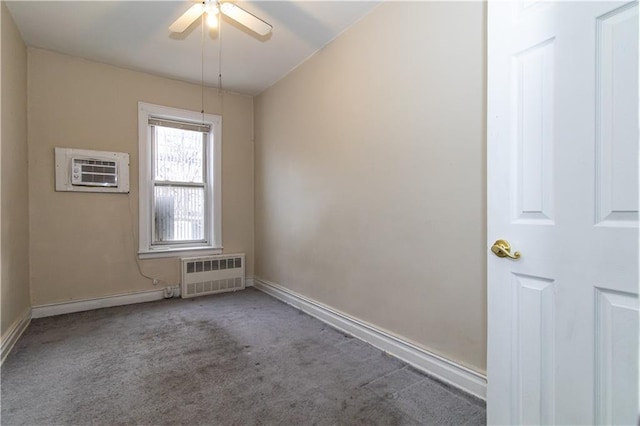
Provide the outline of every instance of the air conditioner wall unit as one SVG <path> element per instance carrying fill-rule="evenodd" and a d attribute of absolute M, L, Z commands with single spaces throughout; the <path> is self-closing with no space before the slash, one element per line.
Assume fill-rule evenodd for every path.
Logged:
<path fill-rule="evenodd" d="M 106 192 L 129 193 L 129 154 L 125 153 L 62 148 L 55 148 L 56 180 L 56 191 L 89 192 Z"/>

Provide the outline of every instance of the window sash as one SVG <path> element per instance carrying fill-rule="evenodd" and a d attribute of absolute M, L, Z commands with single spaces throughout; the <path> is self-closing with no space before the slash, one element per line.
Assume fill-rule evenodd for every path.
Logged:
<path fill-rule="evenodd" d="M 153 209 L 153 225 L 152 244 L 159 246 L 171 246 L 189 244 L 196 244 L 201 245 L 208 242 L 207 235 L 206 204 L 205 199 L 206 193 L 206 189 L 200 185 L 156 185 L 153 189 L 154 208 Z M 190 196 L 196 195 L 196 203 L 198 202 L 197 197 L 197 190 L 201 190 L 202 200 L 202 208 L 196 221 L 189 219 L 194 209 L 174 209 L 172 204 L 176 201 L 189 205 L 190 203 Z M 179 188 L 182 193 L 175 197 L 159 197 L 156 193 L 156 188 Z M 204 238 L 173 238 L 174 233 L 179 235 L 190 234 L 200 234 Z M 158 216 L 157 212 L 164 210 L 167 214 Z M 165 235 L 165 239 L 160 237 Z M 191 189 L 196 191 L 188 191 Z M 196 231 L 200 228 L 199 232 Z"/>
<path fill-rule="evenodd" d="M 153 118 L 149 118 L 149 125 L 151 140 L 150 148 L 151 170 L 151 191 L 150 195 L 151 207 L 151 239 L 150 243 L 151 247 L 173 246 L 178 247 L 184 247 L 208 245 L 212 243 L 209 239 L 211 228 L 211 195 L 208 184 L 209 168 L 213 166 L 208 162 L 208 145 L 210 126 L 201 125 L 173 120 L 168 120 Z M 157 137 L 156 127 L 167 127 L 200 132 L 202 137 L 202 182 L 196 182 L 165 180 L 156 180 L 157 171 L 156 166 Z M 156 187 L 203 188 L 203 203 L 204 207 L 202 213 L 203 239 L 176 239 L 162 240 L 158 239 L 159 230 L 157 228 L 159 219 L 156 215 L 158 206 Z"/>
<path fill-rule="evenodd" d="M 159 180 L 156 179 L 157 173 L 156 155 L 157 149 L 157 127 L 169 127 L 171 126 L 162 126 L 151 124 L 151 118 L 149 126 L 151 137 L 151 178 L 152 182 L 175 182 L 194 183 L 196 182 L 187 181 Z M 208 142 L 210 134 L 209 129 L 211 128 L 200 126 L 207 130 L 201 132 L 202 158 L 202 174 L 200 177 L 203 183 L 207 184 L 207 177 L 209 176 L 207 167 L 212 167 L 212 165 L 208 165 Z M 191 129 L 180 129 L 184 130 L 195 131 Z M 171 121 L 175 123 L 177 121 Z M 173 128 L 178 128 L 176 127 L 170 127 Z"/>

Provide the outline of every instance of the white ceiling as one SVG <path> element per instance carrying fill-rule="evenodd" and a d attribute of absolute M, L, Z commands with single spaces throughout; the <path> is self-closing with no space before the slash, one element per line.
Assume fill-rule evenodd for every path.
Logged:
<path fill-rule="evenodd" d="M 199 20 L 181 35 L 170 34 L 168 26 L 194 3 L 190 1 L 8 1 L 7 5 L 27 45 L 46 49 L 118 66 L 197 83 L 201 82 L 202 32 Z M 238 5 L 273 25 L 273 33 L 264 39 L 226 18 L 222 25 L 222 84 L 224 89 L 252 95 L 258 94 L 273 84 L 355 22 L 368 13 L 378 4 L 379 1 L 236 1 Z M 218 87 L 218 53 L 220 42 L 217 32 L 206 29 L 204 41 L 204 84 Z"/>

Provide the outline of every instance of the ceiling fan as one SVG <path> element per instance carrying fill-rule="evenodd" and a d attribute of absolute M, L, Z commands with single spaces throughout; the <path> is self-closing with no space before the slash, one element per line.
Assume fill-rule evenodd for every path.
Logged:
<path fill-rule="evenodd" d="M 203 14 L 206 14 L 208 25 L 215 28 L 218 25 L 217 16 L 221 13 L 246 27 L 261 36 L 265 36 L 271 32 L 273 26 L 233 3 L 228 1 L 218 1 L 206 0 L 192 6 L 169 27 L 170 32 L 179 33 L 184 31 L 198 18 Z"/>

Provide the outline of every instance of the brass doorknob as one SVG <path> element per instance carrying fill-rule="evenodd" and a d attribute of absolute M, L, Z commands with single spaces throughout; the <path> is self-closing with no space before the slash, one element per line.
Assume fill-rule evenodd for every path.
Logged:
<path fill-rule="evenodd" d="M 499 257 L 503 258 L 506 257 L 516 260 L 520 258 L 521 254 L 517 251 L 511 254 L 511 246 L 509 242 L 505 240 L 497 240 L 491 248 L 491 251 Z"/>

